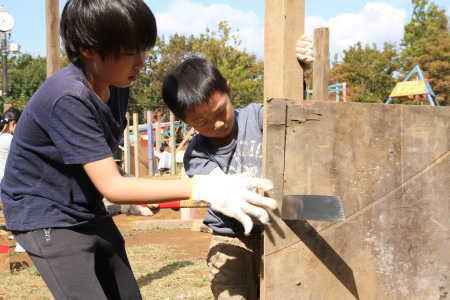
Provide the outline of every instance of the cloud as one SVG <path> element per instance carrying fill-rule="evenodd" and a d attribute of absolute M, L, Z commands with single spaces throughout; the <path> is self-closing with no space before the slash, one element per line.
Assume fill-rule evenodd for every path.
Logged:
<path fill-rule="evenodd" d="M 204 4 L 191 0 L 173 0 L 166 10 L 156 14 L 159 33 L 166 36 L 176 33 L 190 35 L 204 33 L 207 27 L 216 31 L 219 21 L 227 21 L 233 30 L 238 29 L 242 47 L 255 54 L 259 57 L 263 57 L 264 37 L 264 19 L 251 10 L 242 10 L 235 8 L 228 4 Z M 327 20 L 319 16 L 308 16 L 305 21 L 307 33 L 312 34 L 314 28 L 325 27 L 330 27 L 330 50 L 332 59 L 335 53 L 339 53 L 359 41 L 365 44 L 375 44 L 381 48 L 385 41 L 399 42 L 403 35 L 403 30 L 406 18 L 406 10 L 402 8 L 397 8 L 386 2 L 368 2 L 361 11 L 354 13 L 344 13 Z M 407 0 L 393 0 L 398 2 Z"/>
<path fill-rule="evenodd" d="M 226 4 L 215 4 L 205 5 L 189 0 L 176 0 L 171 3 L 166 11 L 156 14 L 159 33 L 166 36 L 176 33 L 188 35 L 192 34 L 196 35 L 205 32 L 206 28 L 217 30 L 218 23 L 222 21 L 228 21 L 229 24 L 233 31 L 239 29 L 239 37 L 242 42 L 242 48 L 246 48 L 250 52 L 256 54 L 261 58 L 263 51 L 263 35 L 264 33 L 263 22 L 254 11 L 243 11 Z"/>
<path fill-rule="evenodd" d="M 400 8 L 396 8 L 387 3 L 381 2 L 368 2 L 360 12 L 356 13 L 349 13 L 341 14 L 328 20 L 316 16 L 306 17 L 306 32 L 311 34 L 314 28 L 326 26 L 330 28 L 330 52 L 332 58 L 335 53 L 340 53 L 352 45 L 359 41 L 363 44 L 375 44 L 381 48 L 384 42 L 399 42 L 403 36 L 406 13 L 405 9 Z"/>

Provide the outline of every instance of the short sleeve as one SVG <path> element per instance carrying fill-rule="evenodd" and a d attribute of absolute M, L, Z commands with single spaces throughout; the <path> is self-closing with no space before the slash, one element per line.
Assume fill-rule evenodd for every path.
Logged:
<path fill-rule="evenodd" d="M 257 106 L 258 116 L 258 121 L 259 127 L 262 133 L 263 129 L 264 112 L 264 105 L 259 105 Z"/>
<path fill-rule="evenodd" d="M 106 158 L 112 156 L 111 150 L 107 143 L 103 130 L 96 118 L 94 107 L 74 97 L 66 96 L 56 101 L 51 112 L 50 116 L 48 133 L 51 139 L 60 153 L 65 164 L 82 164 Z"/>
<path fill-rule="evenodd" d="M 198 134 L 190 143 L 185 153 L 183 158 L 183 162 L 186 174 L 190 177 L 197 175 L 208 175 L 215 169 L 220 167 L 214 162 L 210 160 L 206 157 L 205 152 L 198 149 L 199 147 Z"/>

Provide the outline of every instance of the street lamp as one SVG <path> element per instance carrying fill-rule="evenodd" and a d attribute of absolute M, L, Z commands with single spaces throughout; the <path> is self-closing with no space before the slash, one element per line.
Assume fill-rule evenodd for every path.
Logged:
<path fill-rule="evenodd" d="M 2 96 L 6 96 L 8 91 L 8 86 L 7 65 L 7 57 L 10 49 L 8 49 L 7 33 L 13 28 L 14 24 L 14 19 L 12 15 L 5 11 L 3 7 L 0 7 L 0 34 L 2 58 L 2 71 L 3 81 L 2 92 Z"/>

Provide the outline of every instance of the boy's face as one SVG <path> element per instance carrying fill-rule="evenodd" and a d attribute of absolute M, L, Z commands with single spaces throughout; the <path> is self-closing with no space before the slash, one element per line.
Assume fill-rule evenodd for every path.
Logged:
<path fill-rule="evenodd" d="M 234 112 L 228 93 L 214 92 L 210 98 L 205 102 L 195 106 L 193 109 L 186 111 L 186 122 L 197 130 L 201 134 L 207 137 L 220 139 L 229 137 L 232 134 L 234 125 Z"/>
<path fill-rule="evenodd" d="M 85 57 L 88 64 L 88 70 L 92 72 L 95 77 L 95 80 L 111 85 L 124 88 L 130 86 L 137 78 L 141 69 L 144 67 L 145 53 L 144 51 L 136 52 L 129 52 L 125 51 L 117 57 L 113 55 L 107 55 L 104 59 L 98 54 L 94 52 L 91 52 L 90 57 Z"/>

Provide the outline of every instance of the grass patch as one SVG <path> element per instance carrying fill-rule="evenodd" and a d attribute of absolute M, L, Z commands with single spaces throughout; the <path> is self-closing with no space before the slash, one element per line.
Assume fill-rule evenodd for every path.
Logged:
<path fill-rule="evenodd" d="M 144 245 L 127 248 L 128 256 L 136 279 L 139 285 L 143 299 L 190 299 L 201 300 L 214 299 L 209 288 L 209 283 L 206 264 L 204 259 L 177 259 L 173 251 L 169 247 L 162 245 Z M 44 282 L 33 265 L 30 268 L 13 273 L 0 272 L 0 300 L 7 299 L 53 299 Z"/>

